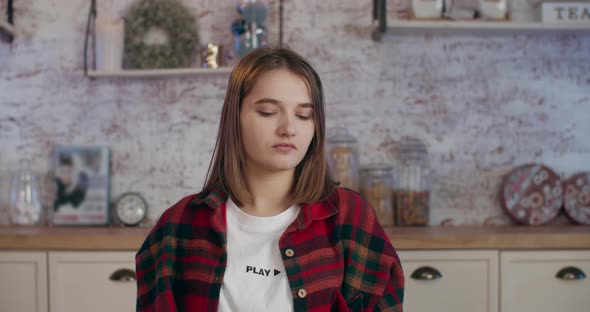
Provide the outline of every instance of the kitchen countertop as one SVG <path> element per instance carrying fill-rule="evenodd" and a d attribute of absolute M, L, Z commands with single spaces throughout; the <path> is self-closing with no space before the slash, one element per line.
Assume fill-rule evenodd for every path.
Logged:
<path fill-rule="evenodd" d="M 384 228 L 396 249 L 403 250 L 448 249 L 585 249 L 590 249 L 590 226 L 550 226 L 542 227 L 512 226 L 478 227 L 390 227 Z M 115 251 L 136 251 L 141 245 L 149 232 L 150 228 L 88 227 L 22 227 L 0 226 L 0 250 L 62 250 Z"/>
<path fill-rule="evenodd" d="M 535 227 L 529 226 L 474 226 L 470 227 L 437 227 L 385 228 L 396 249 L 402 250 L 431 249 L 516 249 L 520 250 L 527 249 L 590 249 L 590 226 L 539 226 Z"/>

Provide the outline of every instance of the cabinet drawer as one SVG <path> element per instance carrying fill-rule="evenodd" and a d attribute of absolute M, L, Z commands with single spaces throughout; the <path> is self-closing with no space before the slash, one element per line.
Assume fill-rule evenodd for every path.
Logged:
<path fill-rule="evenodd" d="M 590 251 L 514 251 L 501 253 L 501 308 L 503 312 L 535 312 L 552 311 L 585 312 L 590 311 Z M 585 274 L 587 278 L 566 280 L 555 277 L 561 270 L 568 267 L 580 270 Z"/>
<path fill-rule="evenodd" d="M 498 251 L 474 251 L 399 251 L 406 282 L 404 302 L 404 310 L 411 312 L 447 311 L 492 312 L 498 312 L 498 306 Z M 430 269 L 436 270 L 442 277 L 431 279 L 419 279 L 417 275 L 422 268 L 427 278 L 430 273 Z"/>
<path fill-rule="evenodd" d="M 39 312 L 47 312 L 47 257 L 45 252 L 0 252 L 0 278 L 2 282 L 0 284 L 0 311 Z"/>
<path fill-rule="evenodd" d="M 49 292 L 51 311 L 70 312 L 102 312 L 106 311 L 119 312 L 135 311 L 136 297 L 136 285 L 134 277 L 134 253 L 130 252 L 49 252 L 49 268 L 50 288 Z M 111 276 L 116 272 L 123 276 L 117 281 L 112 280 Z M 125 279 L 125 274 L 133 273 L 133 279 Z"/>

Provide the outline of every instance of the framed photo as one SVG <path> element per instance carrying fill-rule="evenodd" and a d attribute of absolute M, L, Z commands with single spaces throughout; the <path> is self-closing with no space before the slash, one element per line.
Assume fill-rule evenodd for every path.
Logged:
<path fill-rule="evenodd" d="M 109 170 L 110 154 L 108 147 L 98 146 L 58 146 L 55 151 L 54 164 L 54 174 L 56 186 L 54 200 L 50 220 L 53 225 L 109 225 L 109 208 L 110 174 Z"/>

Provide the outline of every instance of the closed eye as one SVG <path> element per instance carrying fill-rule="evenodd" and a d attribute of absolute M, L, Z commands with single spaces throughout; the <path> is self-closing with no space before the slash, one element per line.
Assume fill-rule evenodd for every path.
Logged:
<path fill-rule="evenodd" d="M 276 114 L 275 112 L 271 112 L 257 111 L 258 114 L 263 117 L 270 117 Z M 297 115 L 295 116 L 301 120 L 308 120 L 312 119 L 312 116 L 310 114 L 309 116 L 303 115 Z"/>
<path fill-rule="evenodd" d="M 258 114 L 264 117 L 269 117 L 275 114 L 276 113 L 268 112 L 258 111 Z"/>

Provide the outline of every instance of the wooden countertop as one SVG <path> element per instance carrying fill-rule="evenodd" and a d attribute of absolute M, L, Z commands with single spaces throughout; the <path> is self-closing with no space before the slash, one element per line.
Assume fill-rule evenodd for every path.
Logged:
<path fill-rule="evenodd" d="M 590 249 L 590 226 L 548 226 L 544 227 L 516 226 L 474 227 L 440 227 L 386 228 L 387 233 L 396 249 L 404 250 L 429 249 L 534 249 Z"/>
<path fill-rule="evenodd" d="M 444 249 L 590 249 L 590 226 L 560 226 L 542 227 L 509 226 L 505 227 L 388 227 L 386 231 L 396 249 L 403 250 Z M 149 232 L 148 228 L 113 228 L 40 227 L 22 227 L 0 226 L 0 250 L 56 250 L 137 251 Z"/>

